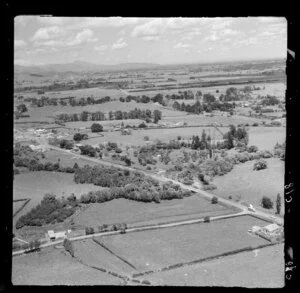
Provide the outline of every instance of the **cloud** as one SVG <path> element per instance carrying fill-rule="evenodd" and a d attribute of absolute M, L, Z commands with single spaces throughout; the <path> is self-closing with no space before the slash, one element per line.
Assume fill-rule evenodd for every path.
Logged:
<path fill-rule="evenodd" d="M 95 51 L 101 51 L 99 52 L 104 51 L 109 47 L 107 45 L 96 45 L 94 48 Z"/>
<path fill-rule="evenodd" d="M 40 23 L 47 25 L 61 25 L 65 23 L 65 21 L 69 18 L 61 17 L 50 17 L 52 16 L 46 17 L 40 16 L 37 18 Z"/>
<path fill-rule="evenodd" d="M 161 36 L 156 36 L 152 35 L 154 36 L 149 35 L 147 36 L 142 36 L 141 38 L 146 41 L 155 41 L 160 40 Z"/>
<path fill-rule="evenodd" d="M 257 17 L 258 21 L 264 23 L 268 24 L 275 23 L 286 23 L 286 19 L 283 17 Z"/>
<path fill-rule="evenodd" d="M 42 40 L 46 40 L 54 38 L 56 38 L 63 35 L 65 32 L 64 30 L 56 26 L 52 26 L 50 27 L 44 27 L 37 30 L 31 39 L 33 41 Z"/>
<path fill-rule="evenodd" d="M 226 36 L 236 36 L 241 34 L 241 32 L 234 30 L 230 29 L 226 29 L 222 31 L 222 34 Z"/>
<path fill-rule="evenodd" d="M 214 42 L 215 41 L 221 38 L 219 36 L 218 37 L 215 31 L 213 31 L 211 35 L 208 36 L 203 39 L 203 42 L 212 41 Z"/>
<path fill-rule="evenodd" d="M 187 48 L 192 46 L 189 44 L 184 44 L 180 42 L 178 43 L 173 47 L 176 48 Z"/>
<path fill-rule="evenodd" d="M 23 40 L 15 40 L 14 42 L 14 46 L 17 48 L 26 46 L 28 44 Z"/>
<path fill-rule="evenodd" d="M 133 37 L 154 36 L 159 35 L 164 31 L 164 21 L 160 18 L 155 18 L 143 24 L 136 26 L 131 33 L 132 37 Z"/>
<path fill-rule="evenodd" d="M 96 42 L 98 39 L 94 37 L 93 31 L 89 29 L 86 29 L 82 31 L 78 33 L 77 33 L 74 39 L 66 42 L 67 45 L 70 46 L 78 45 L 82 43 L 87 43 Z"/>
<path fill-rule="evenodd" d="M 112 45 L 112 49 L 114 50 L 115 49 L 119 49 L 123 48 L 127 46 L 127 43 L 123 41 L 123 38 L 120 38 L 117 42 Z"/>

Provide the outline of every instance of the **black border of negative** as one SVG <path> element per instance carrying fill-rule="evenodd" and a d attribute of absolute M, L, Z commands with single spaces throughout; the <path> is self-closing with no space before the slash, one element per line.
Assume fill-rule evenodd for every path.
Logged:
<path fill-rule="evenodd" d="M 36 289 L 40 290 L 42 286 L 13 286 L 11 282 L 12 246 L 11 238 L 12 224 L 12 193 L 13 175 L 12 162 L 13 128 L 13 87 L 14 17 L 18 15 L 42 15 L 65 16 L 104 16 L 177 17 L 236 17 L 259 16 L 278 16 L 287 18 L 288 38 L 286 63 L 287 83 L 286 98 L 287 124 L 285 174 L 285 280 L 285 287 L 277 290 L 290 290 L 296 285 L 298 272 L 297 235 L 297 209 L 299 200 L 296 195 L 298 186 L 296 165 L 297 131 L 297 114 L 299 102 L 299 76 L 300 71 L 299 60 L 299 33 L 296 28 L 299 27 L 300 17 L 299 9 L 281 4 L 277 5 L 274 3 L 266 8 L 261 4 L 245 3 L 247 7 L 245 12 L 239 5 L 236 12 L 229 4 L 221 5 L 214 3 L 210 10 L 205 6 L 199 5 L 197 10 L 183 5 L 176 11 L 176 5 L 170 6 L 165 11 L 161 6 L 150 3 L 146 4 L 148 9 L 137 12 L 133 10 L 128 11 L 131 6 L 127 3 L 122 4 L 112 3 L 115 8 L 109 9 L 106 5 L 90 3 L 83 5 L 83 3 L 70 3 L 64 2 L 54 3 L 32 2 L 9 3 L 7 0 L 4 4 L 4 15 L 3 19 L 5 53 L 2 55 L 5 65 L 3 84 L 5 85 L 5 94 L 0 97 L 5 105 L 1 107 L 3 121 L 1 126 L 3 141 L 1 145 L 3 148 L 2 153 L 6 167 L 2 169 L 2 176 L 4 183 L 2 187 L 2 199 L 4 203 L 1 213 L 1 242 L 2 246 L 1 257 L 0 286 L 0 290 Z M 232 291 L 251 290 L 245 288 L 201 287 L 200 289 L 216 290 L 220 288 Z M 84 288 L 71 286 L 71 290 Z M 143 287 L 143 290 L 151 289 L 154 287 Z M 88 286 L 89 290 L 98 286 Z M 134 290 L 138 287 L 130 287 L 130 290 Z M 198 289 L 195 287 L 188 287 L 187 289 Z M 259 289 L 264 291 L 268 291 L 273 289 Z M 61 286 L 66 290 L 70 287 Z M 113 286 L 101 286 L 108 288 Z"/>

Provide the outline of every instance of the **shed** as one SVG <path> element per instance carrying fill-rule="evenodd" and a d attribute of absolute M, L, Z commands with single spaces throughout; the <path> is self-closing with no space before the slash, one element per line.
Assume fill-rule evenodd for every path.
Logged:
<path fill-rule="evenodd" d="M 55 234 L 53 230 L 48 230 L 47 234 L 48 232 L 48 236 L 51 240 L 54 239 L 55 239 Z"/>

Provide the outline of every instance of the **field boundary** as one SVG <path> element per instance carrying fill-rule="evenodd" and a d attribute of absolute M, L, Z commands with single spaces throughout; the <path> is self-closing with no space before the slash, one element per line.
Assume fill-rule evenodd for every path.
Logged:
<path fill-rule="evenodd" d="M 223 257 L 232 255 L 244 252 L 251 251 L 258 249 L 263 248 L 270 246 L 279 244 L 281 242 L 277 242 L 273 243 L 267 243 L 262 245 L 254 246 L 256 247 L 250 246 L 243 248 L 230 251 L 213 256 L 203 258 L 188 262 L 175 264 L 165 267 L 154 270 L 147 271 L 139 273 L 133 274 L 132 277 L 139 277 L 159 272 L 169 271 L 175 269 L 183 267 L 185 267 L 200 263 L 209 261 Z"/>
<path fill-rule="evenodd" d="M 25 201 L 17 211 L 13 214 L 13 218 L 28 204 L 31 199 L 30 198 L 27 198 L 23 199 L 15 200 L 12 202 Z"/>
<path fill-rule="evenodd" d="M 92 239 L 95 243 L 99 245 L 113 255 L 119 259 L 123 262 L 130 266 L 132 268 L 136 270 L 137 270 L 136 267 L 126 260 L 120 256 L 116 254 L 106 246 L 102 243 L 94 238 L 92 238 Z"/>

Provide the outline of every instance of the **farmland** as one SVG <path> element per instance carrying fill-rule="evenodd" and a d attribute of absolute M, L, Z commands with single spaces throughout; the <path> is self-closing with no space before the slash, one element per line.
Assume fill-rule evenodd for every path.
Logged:
<path fill-rule="evenodd" d="M 206 224 L 205 223 L 155 230 L 132 233 L 123 235 L 107 236 L 99 238 L 99 241 L 103 242 L 108 248 L 118 255 L 121 256 L 131 263 L 139 270 L 143 271 L 162 268 L 174 264 L 187 262 L 239 249 L 250 246 L 257 246 L 267 243 L 260 238 L 247 235 L 247 230 L 254 225 L 262 226 L 268 223 L 248 216 L 242 216 L 242 217 L 227 219 L 220 221 L 216 221 Z"/>
<path fill-rule="evenodd" d="M 130 201 L 125 199 L 116 199 L 112 201 L 99 204 L 93 204 L 75 217 L 74 222 L 80 226 L 96 226 L 104 224 L 112 224 L 125 222 L 130 226 L 134 227 L 146 225 L 176 221 L 196 218 L 200 218 L 206 216 L 214 216 L 233 213 L 236 211 L 235 210 L 218 204 L 217 205 L 213 205 L 207 200 L 195 195 L 190 196 L 190 197 L 182 199 L 174 199 L 170 201 L 163 201 L 159 204 L 153 203 L 147 203 Z"/>
<path fill-rule="evenodd" d="M 283 243 L 275 246 L 267 247 L 261 249 L 220 258 L 210 261 L 168 271 L 155 273 L 148 276 L 148 279 L 158 285 L 181 286 L 222 286 L 229 287 L 268 288 L 284 287 L 284 258 Z"/>
<path fill-rule="evenodd" d="M 254 249 L 271 243 L 263 238 L 248 232 L 251 227 L 283 222 L 284 206 L 281 206 L 280 214 L 275 217 L 275 203 L 278 192 L 283 200 L 285 145 L 275 147 L 276 143 L 284 143 L 286 138 L 285 101 L 285 63 L 281 60 L 269 61 L 161 66 L 156 65 L 129 70 L 103 70 L 97 65 L 93 71 L 83 71 L 76 63 L 69 66 L 77 70 L 64 72 L 63 66 L 54 74 L 52 68 L 39 73 L 37 66 L 28 74 L 21 67 L 15 72 L 14 123 L 14 180 L 13 199 L 30 198 L 30 202 L 13 220 L 15 236 L 31 243 L 34 239 L 52 246 L 13 258 L 13 285 L 125 285 L 120 277 L 109 275 L 108 271 L 142 280 L 150 280 L 152 285 L 277 287 L 283 285 L 283 256 L 282 245 Z M 57 247 L 44 235 L 50 230 L 57 231 L 73 230 L 68 235 L 75 252 L 75 258 L 71 257 L 61 245 Z M 263 195 L 274 201 L 274 207 L 268 210 L 260 205 Z M 253 164 L 265 158 L 269 168 L 253 171 Z M 248 204 L 253 204 L 260 218 L 251 215 Z M 49 196 L 40 204 L 45 193 L 56 195 L 59 200 Z M 12 204 L 14 213 L 22 202 Z M 88 266 L 104 269 L 106 273 Z M 184 264 L 180 269 L 174 266 Z"/>
<path fill-rule="evenodd" d="M 72 193 L 78 196 L 82 194 L 91 190 L 96 190 L 100 188 L 90 184 L 83 184 L 77 185 L 73 180 L 73 174 L 60 173 L 54 172 L 47 172 L 42 171 L 38 172 L 33 172 L 20 174 L 15 176 L 13 190 L 13 199 L 26 198 L 30 198 L 31 200 L 25 207 L 17 216 L 14 220 L 15 221 L 21 216 L 37 205 L 42 199 L 45 193 L 55 193 L 58 197 L 63 196 L 68 196 Z"/>
<path fill-rule="evenodd" d="M 274 202 L 276 201 L 276 197 L 279 192 L 283 199 L 284 189 L 284 163 L 278 159 L 274 158 L 267 159 L 268 168 L 260 171 L 253 171 L 253 162 L 250 161 L 236 166 L 231 172 L 223 176 L 219 176 L 214 179 L 214 184 L 216 184 L 218 188 L 212 192 L 215 194 L 227 198 L 230 196 L 234 199 L 241 195 L 241 201 L 249 204 L 250 203 L 257 207 L 259 207 L 262 197 L 265 196 L 269 197 Z M 275 212 L 275 207 L 270 211 Z M 284 206 L 281 211 L 284 212 Z"/>
<path fill-rule="evenodd" d="M 22 255 L 13 258 L 12 265 L 12 281 L 13 285 L 102 285 L 108 284 L 115 285 L 122 285 L 121 280 L 97 270 L 85 266 L 74 259 L 73 259 L 62 249 L 49 248 L 40 252 L 29 255 Z"/>

